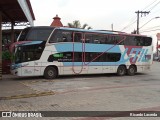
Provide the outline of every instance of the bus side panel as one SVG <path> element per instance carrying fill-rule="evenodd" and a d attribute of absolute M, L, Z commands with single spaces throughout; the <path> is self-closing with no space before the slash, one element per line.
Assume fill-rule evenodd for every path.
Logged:
<path fill-rule="evenodd" d="M 59 69 L 58 70 L 59 75 L 62 75 L 63 74 L 62 63 L 60 62 L 55 61 L 51 62 L 48 62 L 48 60 L 49 56 L 54 54 L 58 52 L 55 52 L 56 50 L 54 46 L 55 45 L 49 44 L 51 45 L 46 45 L 45 49 L 42 54 L 40 61 L 41 61 L 41 75 L 44 75 L 44 70 L 45 72 L 46 67 L 51 66 L 55 66 Z"/>
<path fill-rule="evenodd" d="M 139 71 L 146 71 L 150 70 L 152 64 L 153 58 L 152 46 L 147 46 L 149 47 L 143 47 L 143 51 L 144 51 L 142 56 L 141 54 L 140 63 L 141 61 L 141 66 L 139 66 L 137 67 Z"/>
<path fill-rule="evenodd" d="M 81 62 L 63 62 L 63 73 L 64 75 L 71 74 L 69 75 L 74 74 L 87 74 L 88 72 L 88 65 L 86 65 Z"/>
<path fill-rule="evenodd" d="M 53 67 L 54 66 L 58 68 L 58 73 L 59 75 L 63 75 L 63 69 L 61 68 L 63 68 L 61 63 L 57 62 L 42 62 L 41 73 L 42 77 L 44 74 L 44 70 L 45 72 L 46 67 L 50 67 L 48 66 Z"/>
<path fill-rule="evenodd" d="M 129 66 L 133 64 L 134 66 L 135 64 L 137 68 L 137 72 L 142 72 L 150 69 L 150 65 L 152 64 L 152 47 L 150 46 L 145 47 L 139 46 L 120 46 L 121 51 L 123 51 L 122 54 L 120 62 L 117 63 L 120 65 L 126 65 L 126 66 L 128 70 Z"/>
<path fill-rule="evenodd" d="M 22 63 L 21 72 L 22 76 L 35 76 L 34 71 L 34 61 L 32 61 L 28 62 Z"/>

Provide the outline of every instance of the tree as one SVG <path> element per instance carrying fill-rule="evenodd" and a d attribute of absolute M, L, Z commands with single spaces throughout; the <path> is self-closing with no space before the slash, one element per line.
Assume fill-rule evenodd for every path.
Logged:
<path fill-rule="evenodd" d="M 82 27 L 81 24 L 79 20 L 75 20 L 75 21 L 72 22 L 74 23 L 68 23 L 68 26 L 71 28 L 77 28 L 86 29 L 86 26 L 88 30 L 93 28 L 89 27 L 91 26 L 88 26 L 88 24 L 84 24 Z"/>

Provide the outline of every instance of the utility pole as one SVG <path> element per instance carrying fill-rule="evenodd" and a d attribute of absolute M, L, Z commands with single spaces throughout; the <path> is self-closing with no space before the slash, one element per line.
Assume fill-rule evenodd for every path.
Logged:
<path fill-rule="evenodd" d="M 147 13 L 148 14 L 151 12 L 149 11 L 139 11 L 139 10 L 135 12 L 137 15 L 137 32 L 135 33 L 139 34 L 139 16 L 140 18 L 139 14 L 141 14 L 141 18 L 144 14 L 145 17 Z"/>
<path fill-rule="evenodd" d="M 112 22 L 111 26 L 112 32 L 113 30 L 113 24 Z"/>

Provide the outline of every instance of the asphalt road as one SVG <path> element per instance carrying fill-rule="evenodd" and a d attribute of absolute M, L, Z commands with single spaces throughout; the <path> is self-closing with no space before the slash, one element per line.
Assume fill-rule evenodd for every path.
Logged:
<path fill-rule="evenodd" d="M 52 80 L 46 80 L 42 77 L 25 77 L 21 78 L 10 75 L 6 75 L 2 76 L 3 81 L 0 81 L 0 111 L 123 111 L 160 111 L 160 62 L 154 62 L 152 66 L 152 70 L 144 73 L 138 73 L 134 76 L 124 76 L 120 77 L 115 74 L 88 75 L 68 76 L 60 76 L 59 78 Z M 144 119 L 151 120 L 159 120 L 160 117 L 98 117 L 78 117 L 80 118 L 74 117 L 53 118 L 44 118 L 51 120 L 55 119 L 70 120 L 70 119 L 77 120 L 105 120 L 109 119 L 116 120 L 122 120 L 127 119 L 135 120 L 139 119 L 140 120 Z"/>

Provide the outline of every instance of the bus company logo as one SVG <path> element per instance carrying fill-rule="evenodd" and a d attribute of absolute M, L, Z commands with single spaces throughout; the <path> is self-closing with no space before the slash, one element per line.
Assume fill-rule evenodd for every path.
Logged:
<path fill-rule="evenodd" d="M 31 71 L 27 69 L 25 69 L 24 72 L 26 74 L 32 74 L 32 71 Z"/>
<path fill-rule="evenodd" d="M 2 117 L 11 117 L 11 113 L 13 112 L 2 112 Z"/>
<path fill-rule="evenodd" d="M 135 48 L 130 47 L 126 47 L 124 53 L 123 52 L 122 57 L 123 61 L 128 62 L 126 61 L 130 61 L 130 63 L 133 63 L 131 64 L 138 62 L 136 61 L 141 62 L 148 62 L 149 59 L 146 59 L 146 56 L 148 52 L 148 49 L 144 49 L 139 47 Z M 128 58 L 125 59 L 126 53 L 128 57 Z"/>

